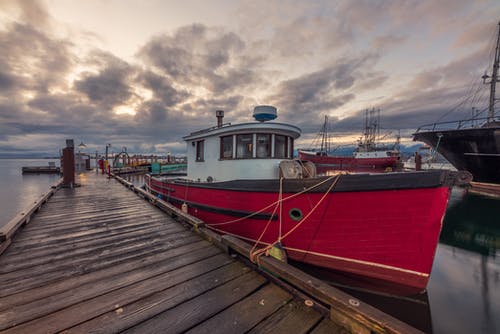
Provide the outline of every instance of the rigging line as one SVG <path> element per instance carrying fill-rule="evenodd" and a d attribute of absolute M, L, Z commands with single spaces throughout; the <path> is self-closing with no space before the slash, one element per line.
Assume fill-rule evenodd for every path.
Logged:
<path fill-rule="evenodd" d="M 279 200 L 272 203 L 258 211 L 252 213 L 248 215 L 234 220 L 218 223 L 211 223 L 208 227 L 224 225 L 239 222 L 252 217 L 258 214 L 263 212 L 279 202 Z M 334 175 L 323 180 L 316 184 L 297 193 L 291 195 L 282 199 L 282 201 L 285 201 L 294 198 L 315 188 L 338 176 L 339 175 Z"/>
<path fill-rule="evenodd" d="M 339 174 L 338 176 L 332 183 L 327 190 L 316 204 L 306 216 L 284 235 L 281 239 L 282 240 L 289 236 L 291 234 L 306 221 L 310 216 L 318 207 L 332 190 L 337 183 L 340 178 L 341 177 L 339 176 L 344 174 Z M 266 252 L 274 246 L 277 242 L 276 240 L 274 243 L 272 243 L 267 246 L 260 249 L 256 251 L 254 255 L 261 255 L 265 252 Z M 252 259 L 256 256 L 251 255 Z M 308 252 L 306 251 L 306 253 L 310 253 Z"/>
<path fill-rule="evenodd" d="M 283 199 L 282 201 L 283 191 L 283 177 L 281 177 L 280 180 L 279 199 L 279 227 L 278 242 L 282 241 L 281 240 L 282 230 L 282 207 Z"/>
<path fill-rule="evenodd" d="M 260 250 L 255 251 L 255 250 L 263 237 L 269 226 L 272 221 L 272 218 L 276 212 L 277 208 L 278 208 L 278 204 L 276 204 L 273 211 L 271 216 L 268 221 L 265 227 L 259 237 L 254 244 L 251 250 L 250 251 L 250 260 L 254 263 L 255 256 L 258 255 L 259 251 Z"/>
<path fill-rule="evenodd" d="M 317 208 L 331 191 L 338 182 L 339 178 L 340 180 L 340 175 L 338 175 L 339 177 L 332 181 L 332 183 L 327 190 L 323 195 L 318 202 L 306 216 L 283 236 L 282 239 L 284 239 L 290 235 L 292 233 L 308 219 L 309 217 Z"/>
<path fill-rule="evenodd" d="M 438 118 L 437 122 L 441 121 L 443 118 L 447 116 L 451 113 L 455 111 L 467 102 L 468 98 L 469 100 L 471 96 L 471 93 L 475 85 L 478 85 L 475 82 L 479 80 L 477 77 L 473 77 L 471 80 L 471 82 L 468 86 L 468 92 L 463 96 L 465 96 L 463 100 L 460 101 L 447 112 L 442 115 L 442 116 Z"/>
<path fill-rule="evenodd" d="M 455 106 L 451 108 L 451 109 L 436 120 L 436 123 L 440 121 L 451 113 L 455 111 L 469 100 L 472 92 L 475 86 L 477 85 L 476 93 L 480 88 L 483 84 L 479 82 L 479 78 L 476 76 L 474 76 L 471 81 L 468 92 L 465 94 L 465 98 Z M 486 66 L 485 73 L 491 66 L 491 62 L 490 60 L 494 58 L 495 48 L 496 33 L 496 29 L 492 29 L 489 45 L 490 45 L 488 56 L 487 60 L 483 62 L 486 63 L 485 68 Z"/>

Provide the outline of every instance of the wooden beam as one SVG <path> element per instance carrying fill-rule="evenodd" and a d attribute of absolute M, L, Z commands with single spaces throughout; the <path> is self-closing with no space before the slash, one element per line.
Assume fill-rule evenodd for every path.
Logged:
<path fill-rule="evenodd" d="M 39 210 L 40 207 L 47 202 L 48 199 L 55 193 L 62 183 L 62 179 L 50 186 L 50 189 L 47 193 L 43 194 L 36 200 L 28 206 L 20 213 L 19 213 L 6 224 L 0 228 L 0 242 L 4 243 L 6 241 L 10 239 L 17 231 L 20 227 L 26 224 L 30 221 L 32 214 Z M 7 248 L 3 246 L 0 249 L 0 254 Z"/>
<path fill-rule="evenodd" d="M 295 267 L 268 256 L 261 256 L 258 261 L 259 267 L 269 273 L 287 282 L 299 290 L 304 292 L 309 295 L 330 306 L 330 317 L 332 321 L 341 325 L 350 331 L 356 333 L 371 333 L 372 331 L 378 333 L 421 333 L 420 331 L 353 297 L 312 276 L 305 273 Z M 224 244 L 244 256 L 249 258 L 251 247 L 248 243 L 229 235 L 224 235 L 222 238 Z"/>

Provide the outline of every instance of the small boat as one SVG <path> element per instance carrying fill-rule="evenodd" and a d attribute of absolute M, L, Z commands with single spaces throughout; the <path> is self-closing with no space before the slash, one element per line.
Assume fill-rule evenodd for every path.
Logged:
<path fill-rule="evenodd" d="M 186 178 L 171 178 L 148 175 L 144 178 L 146 190 L 171 203 L 205 222 L 207 227 L 219 233 L 236 236 L 254 245 L 253 256 L 277 251 L 284 258 L 334 270 L 338 270 L 392 284 L 399 284 L 421 292 L 427 285 L 450 192 L 455 179 L 451 172 L 442 170 L 399 173 L 342 173 L 326 176 L 317 176 L 314 163 L 293 159 L 294 142 L 302 132 L 294 125 L 272 122 L 277 116 L 277 109 L 271 106 L 258 106 L 253 110 L 256 121 L 240 124 L 223 124 L 223 111 L 217 111 L 217 126 L 186 135 L 188 165 Z"/>
<path fill-rule="evenodd" d="M 320 171 L 335 170 L 361 171 L 380 172 L 395 171 L 402 168 L 400 153 L 398 149 L 399 138 L 391 148 L 384 146 L 377 145 L 377 136 L 379 133 L 379 126 L 380 110 L 372 109 L 365 112 L 365 129 L 363 137 L 359 140 L 358 145 L 352 155 L 346 156 L 331 154 L 331 139 L 328 129 L 328 117 L 325 115 L 325 120 L 319 135 L 321 142 L 320 149 L 311 151 L 305 150 L 298 150 L 299 159 L 312 161 Z"/>
<path fill-rule="evenodd" d="M 420 141 L 426 143 L 445 157 L 457 170 L 471 172 L 474 181 L 484 183 L 500 184 L 500 119 L 495 111 L 495 105 L 498 100 L 495 96 L 500 58 L 500 22 L 499 25 L 491 77 L 485 74 L 482 78 L 484 83 L 490 85 L 489 106 L 475 113 L 471 118 L 454 121 L 430 124 L 419 127 L 413 135 L 415 141 Z M 482 111 L 488 111 L 488 117 L 479 117 Z M 477 92 L 476 88 L 469 90 Z"/>

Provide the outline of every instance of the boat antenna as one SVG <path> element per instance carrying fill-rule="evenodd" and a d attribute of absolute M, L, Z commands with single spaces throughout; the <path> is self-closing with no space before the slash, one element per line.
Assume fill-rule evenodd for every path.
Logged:
<path fill-rule="evenodd" d="M 490 123 L 494 121 L 494 106 L 495 102 L 496 84 L 498 81 L 498 73 L 500 57 L 499 47 L 500 41 L 500 22 L 498 22 L 499 28 L 497 37 L 497 41 L 496 45 L 494 62 L 493 65 L 493 69 L 491 79 L 487 74 L 483 75 L 482 79 L 484 84 L 490 84 L 490 96 L 488 116 L 487 122 Z M 485 81 L 490 78 L 490 82 Z"/>

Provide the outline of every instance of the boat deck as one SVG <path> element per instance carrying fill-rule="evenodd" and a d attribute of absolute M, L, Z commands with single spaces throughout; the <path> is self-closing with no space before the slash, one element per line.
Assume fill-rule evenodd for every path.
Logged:
<path fill-rule="evenodd" d="M 259 332 L 322 333 L 339 333 L 345 331 L 316 308 L 307 307 L 303 302 L 265 277 L 221 250 L 147 202 L 139 199 L 115 180 L 91 172 L 79 175 L 80 188 L 58 190 L 22 230 L 12 238 L 11 244 L 0 257 L 0 331 L 7 333 L 49 333 L 62 331 L 66 333 L 111 332 L 143 333 L 209 332 L 226 333 Z"/>

